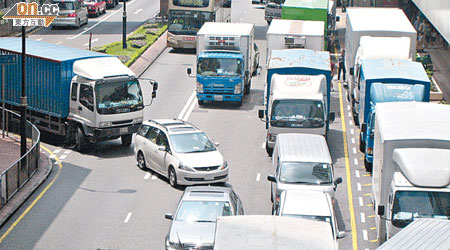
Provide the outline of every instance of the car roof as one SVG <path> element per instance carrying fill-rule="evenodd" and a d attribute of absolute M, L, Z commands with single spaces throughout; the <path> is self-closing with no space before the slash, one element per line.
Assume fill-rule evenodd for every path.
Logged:
<path fill-rule="evenodd" d="M 152 120 L 144 121 L 143 124 L 150 125 L 156 124 L 165 129 L 165 131 L 169 134 L 180 134 L 196 132 L 203 132 L 198 128 L 194 125 L 185 121 L 178 119 L 154 119 L 156 120 Z"/>
<path fill-rule="evenodd" d="M 182 200 L 199 201 L 229 201 L 229 196 L 232 191 L 231 187 L 206 186 L 205 186 L 196 186 L 192 187 L 187 187 L 184 192 Z"/>
<path fill-rule="evenodd" d="M 294 190 L 285 190 L 282 195 L 283 209 L 282 213 L 285 214 L 313 215 L 320 216 L 331 216 L 332 214 L 331 198 L 327 193 L 316 191 Z"/>

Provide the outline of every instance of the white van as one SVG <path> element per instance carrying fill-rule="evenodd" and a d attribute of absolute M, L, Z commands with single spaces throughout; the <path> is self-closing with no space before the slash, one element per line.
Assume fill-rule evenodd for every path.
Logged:
<path fill-rule="evenodd" d="M 270 175 L 266 178 L 272 182 L 271 187 L 271 199 L 273 203 L 273 211 L 275 211 L 279 205 L 281 193 L 285 190 L 295 189 L 300 190 L 316 191 L 327 192 L 334 200 L 337 185 L 343 181 L 341 177 L 334 179 L 334 170 L 331 157 L 329 151 L 328 146 L 324 137 L 320 135 L 291 133 L 292 134 L 279 134 L 276 141 L 274 151 L 272 158 L 272 164 L 275 171 L 275 175 Z"/>

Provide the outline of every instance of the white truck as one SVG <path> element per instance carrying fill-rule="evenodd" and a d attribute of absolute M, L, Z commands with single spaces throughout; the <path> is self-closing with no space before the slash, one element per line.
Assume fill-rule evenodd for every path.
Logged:
<path fill-rule="evenodd" d="M 255 43 L 254 24 L 236 23 L 207 22 L 202 27 L 197 34 L 197 68 L 196 83 L 197 97 L 199 105 L 203 105 L 205 101 L 227 101 L 236 102 L 242 106 L 243 95 L 249 94 L 251 85 L 251 77 L 256 74 L 259 63 L 259 52 Z M 191 75 L 192 70 L 188 67 L 187 74 Z"/>
<path fill-rule="evenodd" d="M 347 8 L 347 16 L 345 36 L 345 65 L 350 96 L 353 92 L 356 77 L 353 76 L 355 72 L 356 55 L 359 47 L 360 47 L 360 40 L 362 36 L 383 37 L 406 37 L 410 38 L 409 52 L 410 58 L 414 58 L 416 51 L 416 43 L 417 33 L 416 31 L 402 10 L 397 8 Z M 405 45 L 401 44 L 402 48 L 397 47 L 392 44 L 386 44 L 385 47 L 381 47 L 372 48 L 381 54 L 388 56 L 393 52 L 393 56 L 397 54 L 396 50 L 403 50 Z M 387 57 L 388 59 L 393 57 Z"/>
<path fill-rule="evenodd" d="M 229 216 L 217 218 L 215 236 L 214 250 L 240 250 L 247 249 L 270 250 L 295 250 L 302 249 L 329 250 L 338 249 L 338 245 L 333 235 L 332 229 L 329 222 L 321 221 L 316 221 L 308 219 L 266 215 L 247 215 L 243 216 Z"/>
<path fill-rule="evenodd" d="M 372 196 L 374 207 L 376 211 L 376 224 L 378 240 L 380 244 L 394 235 L 416 218 L 433 218 L 450 220 L 450 131 L 450 106 L 446 105 L 418 102 L 388 102 L 376 104 L 376 119 L 374 135 L 374 152 L 372 186 Z"/>
<path fill-rule="evenodd" d="M 271 22 L 266 35 L 267 45 L 267 63 L 272 50 L 277 49 L 281 49 L 302 48 L 320 51 L 324 50 L 324 21 L 312 21 L 294 20 L 276 19 Z"/>

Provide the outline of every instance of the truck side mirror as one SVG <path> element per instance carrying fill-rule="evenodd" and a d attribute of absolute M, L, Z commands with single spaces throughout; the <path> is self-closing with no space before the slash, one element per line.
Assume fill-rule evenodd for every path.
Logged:
<path fill-rule="evenodd" d="M 265 118 L 264 117 L 264 110 L 258 110 L 258 117 L 261 119 Z"/>
<path fill-rule="evenodd" d="M 192 72 L 192 69 L 191 68 L 187 68 L 187 72 L 188 76 L 190 76 Z"/>
<path fill-rule="evenodd" d="M 275 176 L 271 175 L 268 175 L 267 178 L 268 181 L 272 182 L 276 182 L 276 180 Z"/>
<path fill-rule="evenodd" d="M 353 76 L 354 74 L 354 67 L 351 67 L 349 71 L 349 74 Z"/>
<path fill-rule="evenodd" d="M 173 215 L 170 213 L 166 213 L 165 216 L 165 218 L 169 220 L 173 220 Z"/>
<path fill-rule="evenodd" d="M 367 130 L 367 125 L 368 124 L 364 123 L 361 125 L 361 129 L 363 132 Z"/>
<path fill-rule="evenodd" d="M 158 82 L 157 82 L 153 80 L 151 83 L 153 87 L 153 91 L 156 91 L 158 88 Z"/>
<path fill-rule="evenodd" d="M 383 205 L 379 205 L 378 208 L 378 214 L 379 216 L 383 216 L 385 212 L 384 209 L 385 211 L 385 206 Z"/>
<path fill-rule="evenodd" d="M 338 22 L 340 21 L 340 16 L 336 16 L 336 20 L 335 18 L 336 22 Z"/>
<path fill-rule="evenodd" d="M 156 98 L 156 91 L 153 91 L 152 94 L 152 98 Z"/>
<path fill-rule="evenodd" d="M 341 177 L 337 177 L 339 178 L 335 179 L 334 184 L 337 185 L 341 183 L 342 183 L 343 179 Z"/>
<path fill-rule="evenodd" d="M 330 115 L 329 119 L 330 119 L 331 122 L 334 122 L 335 118 L 335 112 L 331 112 Z"/>
<path fill-rule="evenodd" d="M 347 235 L 345 231 L 339 231 L 337 237 L 339 239 L 346 237 L 346 235 Z"/>

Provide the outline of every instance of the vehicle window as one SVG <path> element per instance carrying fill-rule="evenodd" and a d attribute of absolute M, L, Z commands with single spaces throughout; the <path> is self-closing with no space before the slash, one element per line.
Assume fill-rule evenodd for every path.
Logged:
<path fill-rule="evenodd" d="M 160 130 L 158 129 L 159 128 L 151 127 L 148 131 L 146 135 L 145 136 L 146 138 L 156 144 L 157 142 L 158 135 Z"/>
<path fill-rule="evenodd" d="M 145 138 L 145 136 L 148 132 L 150 128 L 150 126 L 144 125 L 142 125 L 139 130 L 137 134 L 141 136 L 144 136 Z"/>
<path fill-rule="evenodd" d="M 167 137 L 163 132 L 160 132 L 158 137 L 157 144 L 159 146 L 163 146 L 167 149 L 169 149 L 169 145 Z"/>
<path fill-rule="evenodd" d="M 63 10 L 74 10 L 74 5 L 73 3 L 75 2 L 53 2 L 57 4 L 58 4 L 59 9 L 60 11 Z"/>
<path fill-rule="evenodd" d="M 196 133 L 176 134 L 170 136 L 170 138 L 174 151 L 178 153 L 191 153 L 202 152 L 215 151 L 216 149 L 214 143 L 207 137 L 205 133 L 201 132 Z"/>
<path fill-rule="evenodd" d="M 198 222 L 215 222 L 218 216 L 231 216 L 232 214 L 229 202 L 225 201 L 183 201 L 176 216 L 175 220 L 179 221 Z"/>
<path fill-rule="evenodd" d="M 94 109 L 94 104 L 93 99 L 94 101 L 93 94 L 93 88 L 90 86 L 85 84 L 81 84 L 80 87 L 79 99 L 80 103 L 91 111 L 95 110 Z"/>
<path fill-rule="evenodd" d="M 231 197 L 232 204 L 234 208 L 235 214 L 237 213 L 237 208 L 239 199 L 234 191 L 233 190 L 230 194 L 230 199 Z"/>
<path fill-rule="evenodd" d="M 332 183 L 332 168 L 330 164 L 322 163 L 296 162 L 283 162 L 281 165 L 279 178 L 280 182 L 284 183 L 299 184 L 314 184 L 318 185 L 323 184 L 328 184 Z"/>
<path fill-rule="evenodd" d="M 71 100 L 73 101 L 77 101 L 78 89 L 78 83 L 74 82 L 73 81 L 71 92 Z"/>

